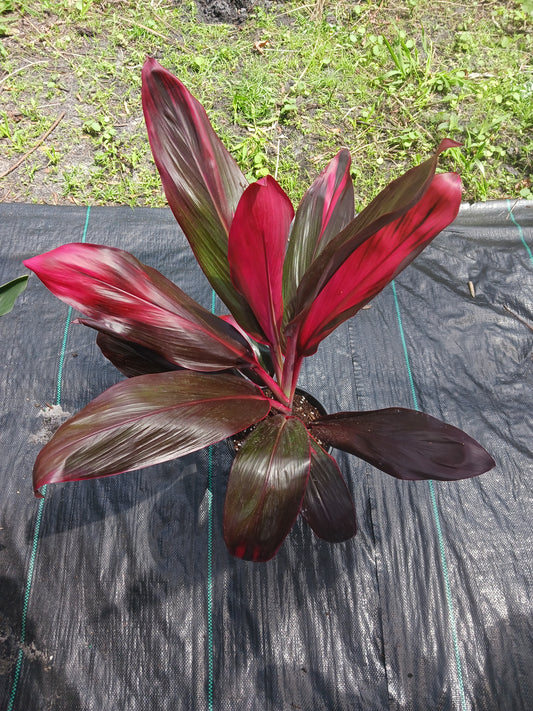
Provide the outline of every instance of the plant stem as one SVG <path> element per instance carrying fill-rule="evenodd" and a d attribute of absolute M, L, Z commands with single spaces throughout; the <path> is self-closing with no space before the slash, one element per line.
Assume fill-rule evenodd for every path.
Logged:
<path fill-rule="evenodd" d="M 293 385 L 298 376 L 299 369 L 301 364 L 301 358 L 295 373 L 296 348 L 297 340 L 297 334 L 291 334 L 291 337 L 287 339 L 287 346 L 281 379 L 280 381 L 282 390 L 289 402 L 291 404 L 294 393 Z"/>
<path fill-rule="evenodd" d="M 260 369 L 255 371 L 263 381 L 266 386 L 270 389 L 275 397 L 279 400 L 281 404 L 286 405 L 289 403 L 289 399 L 280 387 L 278 383 L 263 369 Z"/>
<path fill-rule="evenodd" d="M 276 378 L 279 384 L 280 382 L 281 384 L 284 365 L 283 355 L 280 348 L 279 343 L 276 343 L 275 346 L 269 346 L 271 356 L 275 371 Z"/>
<path fill-rule="evenodd" d="M 290 406 L 286 405 L 283 404 L 276 400 L 270 400 L 271 404 L 272 402 L 272 407 L 280 411 L 284 414 L 286 415 L 290 415 L 292 414 L 292 410 Z"/>
<path fill-rule="evenodd" d="M 289 401 L 292 402 L 294 396 L 298 381 L 301 366 L 303 362 L 303 357 L 299 357 L 295 363 L 293 369 L 293 374 L 291 386 L 290 395 Z"/>

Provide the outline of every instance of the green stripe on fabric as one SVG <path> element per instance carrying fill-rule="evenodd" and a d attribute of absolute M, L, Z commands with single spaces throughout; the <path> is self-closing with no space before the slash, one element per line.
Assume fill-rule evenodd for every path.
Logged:
<path fill-rule="evenodd" d="M 26 639 L 27 616 L 30 596 L 33 582 L 33 577 L 38 547 L 40 531 L 46 493 L 46 485 L 41 490 L 44 497 L 40 500 L 35 523 L 32 547 L 26 582 L 21 624 L 21 632 L 19 644 L 19 650 L 16 662 L 14 678 L 8 706 L 6 711 L 12 711 L 17 693 L 23 659 L 23 649 Z M 65 323 L 59 360 L 56 384 L 56 405 L 61 405 L 61 390 L 67 340 L 72 314 L 72 307 L 69 307 Z M 82 239 L 82 243 L 85 243 L 89 221 L 90 207 L 87 207 L 86 216 Z"/>
<path fill-rule="evenodd" d="M 207 707 L 208 711 L 213 711 L 214 685 L 213 636 L 213 529 L 213 508 L 212 504 L 213 496 L 213 456 L 212 447 L 208 448 L 208 502 L 207 561 L 207 621 L 208 665 L 208 674 Z M 212 290 L 211 313 L 215 314 L 216 298 L 215 291 Z"/>
<path fill-rule="evenodd" d="M 17 692 L 23 658 L 23 645 L 25 644 L 26 636 L 27 615 L 35 562 L 37 553 L 39 534 L 45 498 L 40 500 L 35 524 L 33 542 L 28 571 L 24 598 L 19 646 L 19 650 L 16 662 L 13 684 L 8 704 L 7 711 L 12 711 Z M 43 487 L 43 494 L 45 494 L 46 487 Z"/>
<path fill-rule="evenodd" d="M 441 526 L 435 491 L 434 482 L 428 480 L 432 509 L 435 521 L 441 566 L 445 585 L 446 596 L 454 653 L 455 663 L 460 693 L 462 711 L 467 711 L 465 692 L 455 619 L 455 614 L 447 563 L 445 544 Z M 414 409 L 419 410 L 418 402 L 409 355 L 407 347 L 396 286 L 393 280 L 391 284 L 393 292 L 396 313 L 404 356 Z"/>
<path fill-rule="evenodd" d="M 65 326 L 60 354 L 56 387 L 56 405 L 60 405 L 61 399 L 61 392 L 63 372 L 69 328 L 71 322 L 72 312 L 72 307 L 69 305 Z M 87 206 L 85 222 L 82 239 L 82 243 L 86 243 L 86 237 L 88 228 L 90 213 L 90 206 Z"/>
<path fill-rule="evenodd" d="M 507 199 L 507 207 L 509 215 L 513 223 L 517 228 L 519 235 L 533 265 L 533 253 L 531 249 L 527 243 L 521 226 L 516 219 L 514 215 L 512 210 L 511 201 Z"/>

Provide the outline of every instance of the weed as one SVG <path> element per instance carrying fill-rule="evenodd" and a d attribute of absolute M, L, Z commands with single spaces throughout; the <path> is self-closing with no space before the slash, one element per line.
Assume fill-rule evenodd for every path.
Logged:
<path fill-rule="evenodd" d="M 2 120 L 0 123 L 0 138 L 7 138 L 11 139 L 11 130 L 9 125 L 7 112 L 3 111 L 2 114 Z"/>
<path fill-rule="evenodd" d="M 54 146 L 46 146 L 42 149 L 44 154 L 47 158 L 50 166 L 57 166 L 60 162 L 62 157 L 60 153 L 56 150 Z"/>
<path fill-rule="evenodd" d="M 106 144 L 113 140 L 116 134 L 116 129 L 113 127 L 111 118 L 107 116 L 96 118 L 91 118 L 86 120 L 83 125 L 84 132 L 96 139 L 96 145 Z"/>
<path fill-rule="evenodd" d="M 274 89 L 254 75 L 242 78 L 233 88 L 232 106 L 233 112 L 233 119 L 236 124 L 255 127 L 259 125 L 271 125 L 276 121 L 277 117 Z"/>
<path fill-rule="evenodd" d="M 233 155 L 244 168 L 247 179 L 251 181 L 265 176 L 272 172 L 271 166 L 267 156 L 267 147 L 269 139 L 268 134 L 263 129 L 257 129 L 231 148 Z"/>

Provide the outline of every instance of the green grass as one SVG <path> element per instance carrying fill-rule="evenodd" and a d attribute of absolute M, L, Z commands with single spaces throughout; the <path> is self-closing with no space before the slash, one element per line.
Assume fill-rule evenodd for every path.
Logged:
<path fill-rule="evenodd" d="M 0 0 L 0 54 L 5 74 L 0 75 L 0 174 L 31 150 L 62 112 L 66 114 L 52 134 L 0 183 L 3 200 L 143 205 L 165 205 L 149 150 L 140 105 L 140 70 L 148 53 L 176 74 L 204 104 L 214 126 L 250 181 L 271 172 L 296 202 L 316 175 L 342 146 L 352 151 L 357 207 L 364 205 L 394 176 L 425 158 L 445 135 L 463 142 L 463 148 L 447 152 L 441 166 L 461 172 L 467 200 L 533 197 L 533 15 L 527 2 L 474 2 L 465 5 L 446 0 L 408 0 L 404 2 L 326 2 L 320 18 L 315 16 L 313 4 L 287 2 L 264 10 L 258 6 L 241 27 L 200 23 L 194 3 L 176 3 L 166 0 L 138 3 L 131 0 L 24 0 L 18 3 Z"/>

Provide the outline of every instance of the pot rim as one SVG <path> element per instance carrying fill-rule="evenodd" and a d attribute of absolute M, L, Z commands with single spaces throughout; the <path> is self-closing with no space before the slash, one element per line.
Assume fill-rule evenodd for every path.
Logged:
<path fill-rule="evenodd" d="M 295 390 L 295 394 L 302 396 L 306 401 L 318 411 L 321 416 L 327 415 L 327 411 L 324 405 L 314 396 L 301 387 L 297 387 Z M 238 450 L 236 444 L 239 440 L 239 435 L 247 430 L 252 430 L 255 426 L 254 424 L 250 427 L 226 438 L 227 445 L 230 452 L 234 457 Z M 329 451 L 329 447 L 326 451 Z"/>

